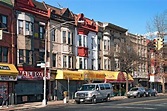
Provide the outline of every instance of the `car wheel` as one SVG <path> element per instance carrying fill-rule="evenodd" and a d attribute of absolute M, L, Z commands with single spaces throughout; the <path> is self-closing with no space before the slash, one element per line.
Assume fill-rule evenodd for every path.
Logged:
<path fill-rule="evenodd" d="M 152 96 L 150 92 L 149 95 L 150 98 Z"/>
<path fill-rule="evenodd" d="M 110 96 L 109 94 L 106 98 L 107 103 L 109 100 L 110 102 Z"/>
<path fill-rule="evenodd" d="M 155 93 L 154 95 L 156 98 L 157 94 L 157 93 Z"/>
<path fill-rule="evenodd" d="M 76 101 L 75 100 L 76 104 L 80 104 L 80 101 Z"/>
<path fill-rule="evenodd" d="M 96 96 L 93 96 L 92 99 L 92 104 L 96 104 L 97 101 Z"/>

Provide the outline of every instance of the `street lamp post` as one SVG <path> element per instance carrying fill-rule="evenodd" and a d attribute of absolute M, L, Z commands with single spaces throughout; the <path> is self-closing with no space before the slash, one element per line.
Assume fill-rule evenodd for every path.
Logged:
<path fill-rule="evenodd" d="M 46 106 L 47 102 L 46 101 L 46 69 L 47 55 L 47 42 L 48 36 L 52 30 L 62 26 L 63 25 L 73 23 L 76 21 L 66 21 L 62 23 L 56 25 L 51 28 L 49 26 L 50 24 L 46 27 L 51 29 L 48 30 L 50 31 L 46 31 L 45 38 L 45 56 L 44 60 L 45 64 L 44 69 L 44 78 L 43 76 L 44 84 L 44 88 L 43 91 L 44 89 L 43 93 L 44 91 L 42 105 L 45 106 Z M 84 21 L 79 21 L 76 23 L 84 23 Z"/>

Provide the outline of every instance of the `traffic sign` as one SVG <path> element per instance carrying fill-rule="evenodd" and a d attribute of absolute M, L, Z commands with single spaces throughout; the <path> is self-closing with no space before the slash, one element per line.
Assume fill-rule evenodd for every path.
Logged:
<path fill-rule="evenodd" d="M 45 67 L 45 63 L 39 63 L 41 64 L 37 64 L 37 66 L 41 66 L 41 68 L 44 68 Z"/>

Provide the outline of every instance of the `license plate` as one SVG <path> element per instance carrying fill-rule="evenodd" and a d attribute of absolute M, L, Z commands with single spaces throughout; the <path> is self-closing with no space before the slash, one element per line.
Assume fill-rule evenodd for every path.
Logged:
<path fill-rule="evenodd" d="M 80 99 L 81 102 L 85 100 L 81 99 Z"/>

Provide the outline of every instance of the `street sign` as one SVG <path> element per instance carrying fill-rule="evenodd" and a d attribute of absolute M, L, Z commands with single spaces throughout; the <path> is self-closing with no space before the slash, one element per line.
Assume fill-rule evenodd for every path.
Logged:
<path fill-rule="evenodd" d="M 41 68 L 44 68 L 45 67 L 45 63 L 39 63 L 41 64 L 37 64 L 37 66 L 41 66 Z"/>
<path fill-rule="evenodd" d="M 2 40 L 3 32 L 0 28 L 0 40 Z"/>

